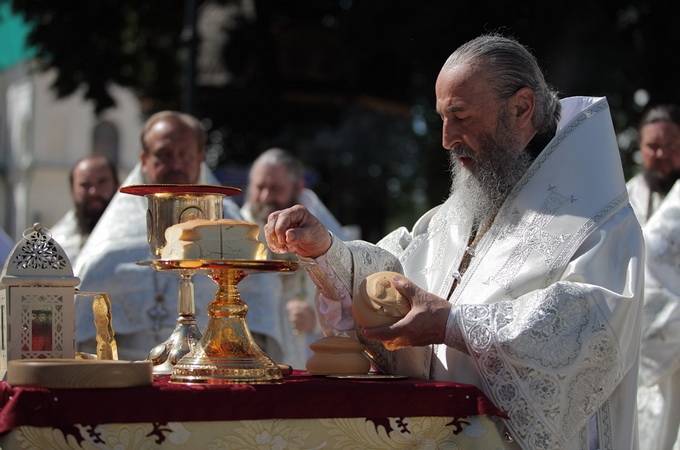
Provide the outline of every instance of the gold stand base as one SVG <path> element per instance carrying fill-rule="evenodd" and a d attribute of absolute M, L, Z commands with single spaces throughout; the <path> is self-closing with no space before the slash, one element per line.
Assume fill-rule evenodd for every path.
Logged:
<path fill-rule="evenodd" d="M 195 356 L 193 357 L 186 357 L 174 366 L 169 382 L 179 384 L 265 384 L 280 383 L 283 377 L 280 367 L 270 359 L 246 358 L 241 359 L 235 358 L 212 358 L 205 356 Z"/>
<path fill-rule="evenodd" d="M 210 271 L 209 276 L 219 285 L 214 299 L 208 306 L 209 319 L 207 328 L 199 344 L 174 365 L 170 379 L 170 383 L 189 384 L 253 384 L 276 383 L 283 379 L 281 368 L 257 346 L 247 326 L 245 319 L 248 307 L 241 299 L 236 285 L 247 275 L 242 271 L 234 268 L 217 268 Z"/>

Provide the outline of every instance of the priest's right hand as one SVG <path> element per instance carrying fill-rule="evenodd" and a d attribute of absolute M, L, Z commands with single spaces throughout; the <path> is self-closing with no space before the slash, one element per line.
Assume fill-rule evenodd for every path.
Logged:
<path fill-rule="evenodd" d="M 293 253 L 301 256 L 314 258 L 323 255 L 330 247 L 332 243 L 331 235 L 318 219 L 302 206 L 297 205 L 290 208 L 274 212 L 269 215 L 268 220 L 264 227 L 264 232 L 268 247 L 275 253 Z"/>

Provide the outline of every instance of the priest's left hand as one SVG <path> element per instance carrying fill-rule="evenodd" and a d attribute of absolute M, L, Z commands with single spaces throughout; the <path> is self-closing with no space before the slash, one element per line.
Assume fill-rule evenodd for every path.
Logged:
<path fill-rule="evenodd" d="M 445 338 L 445 329 L 450 309 L 452 305 L 446 300 L 422 289 L 409 280 L 396 277 L 391 280 L 394 287 L 411 302 L 411 310 L 399 321 L 391 325 L 364 329 L 361 334 L 368 339 L 381 341 L 387 350 L 393 350 L 408 347 L 443 343 Z"/>

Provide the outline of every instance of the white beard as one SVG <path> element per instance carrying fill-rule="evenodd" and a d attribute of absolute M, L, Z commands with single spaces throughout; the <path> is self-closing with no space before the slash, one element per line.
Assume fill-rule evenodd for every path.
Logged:
<path fill-rule="evenodd" d="M 474 171 L 461 167 L 454 153 L 451 153 L 450 169 L 452 173 L 450 196 L 457 211 L 459 211 L 458 218 L 460 225 L 483 225 L 494 218 L 513 187 L 521 178 L 532 163 L 532 159 L 527 151 L 521 151 L 517 157 L 511 156 L 509 152 L 502 151 L 494 154 L 493 160 L 481 161 L 475 155 L 475 166 Z"/>

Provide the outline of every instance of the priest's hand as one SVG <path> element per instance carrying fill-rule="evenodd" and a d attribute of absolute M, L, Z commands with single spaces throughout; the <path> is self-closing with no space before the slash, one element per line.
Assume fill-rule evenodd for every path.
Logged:
<path fill-rule="evenodd" d="M 396 350 L 401 348 L 443 343 L 445 339 L 445 330 L 449 312 L 452 305 L 446 300 L 422 289 L 409 280 L 396 277 L 391 280 L 394 287 L 411 302 L 411 310 L 399 321 L 391 325 L 363 329 L 361 334 L 368 339 L 381 341 L 387 350 Z"/>
<path fill-rule="evenodd" d="M 264 232 L 268 247 L 275 253 L 293 253 L 301 256 L 314 258 L 322 255 L 330 248 L 332 241 L 328 231 L 315 216 L 302 206 L 297 205 L 290 208 L 274 212 L 269 215 L 268 220 L 264 227 Z"/>

